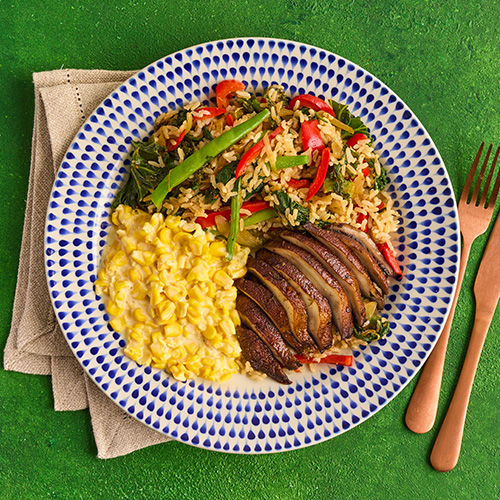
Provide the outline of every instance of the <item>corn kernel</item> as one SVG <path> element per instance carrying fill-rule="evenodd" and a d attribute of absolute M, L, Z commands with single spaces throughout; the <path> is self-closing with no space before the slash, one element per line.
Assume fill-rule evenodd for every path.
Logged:
<path fill-rule="evenodd" d="M 146 251 L 134 250 L 131 255 L 134 260 L 139 264 L 143 266 L 149 266 L 153 264 L 156 260 L 156 258 L 157 258 L 155 254 L 149 251 Z"/>
<path fill-rule="evenodd" d="M 135 319 L 140 322 L 145 322 L 148 320 L 148 316 L 145 313 L 141 308 L 136 308 L 133 314 Z"/>
<path fill-rule="evenodd" d="M 139 300 L 143 300 L 146 298 L 147 294 L 147 289 L 145 285 L 139 281 L 134 284 L 134 285 L 132 289 L 132 295 L 135 299 Z"/>
<path fill-rule="evenodd" d="M 106 307 L 106 311 L 110 314 L 114 316 L 120 316 L 123 312 L 123 308 L 118 306 L 119 305 L 115 302 L 110 300 L 107 305 Z"/>
<path fill-rule="evenodd" d="M 215 328 L 213 326 L 209 325 L 208 325 L 204 332 L 203 330 L 203 335 L 207 340 L 211 340 L 214 339 L 217 334 L 217 332 Z"/>
<path fill-rule="evenodd" d="M 226 318 L 221 321 L 220 326 L 222 330 L 227 337 L 230 337 L 236 334 L 235 329 L 234 323 L 229 319 Z"/>
<path fill-rule="evenodd" d="M 135 282 L 140 278 L 140 275 L 136 269 L 132 268 L 131 268 L 128 273 L 130 281 Z"/>
<path fill-rule="evenodd" d="M 133 251 L 137 249 L 137 246 L 133 240 L 133 239 L 127 236 L 125 236 L 121 238 L 121 243 L 127 254 L 131 254 Z"/>
<path fill-rule="evenodd" d="M 181 220 L 179 216 L 167 216 L 165 220 L 165 224 L 168 228 L 173 229 L 178 227 L 180 223 Z"/>
<path fill-rule="evenodd" d="M 188 310 L 188 304 L 185 302 L 178 302 L 176 306 L 176 314 L 178 318 L 185 318 Z"/>
<path fill-rule="evenodd" d="M 124 349 L 125 356 L 126 355 L 130 358 L 135 361 L 138 361 L 142 354 L 141 348 L 137 348 L 128 346 Z"/>
<path fill-rule="evenodd" d="M 237 310 L 235 309 L 234 309 L 230 311 L 230 317 L 235 326 L 240 326 L 241 324 L 241 319 Z"/>
<path fill-rule="evenodd" d="M 159 234 L 159 238 L 162 243 L 167 244 L 171 241 L 172 233 L 168 228 L 164 228 L 160 230 Z"/>
<path fill-rule="evenodd" d="M 166 300 L 159 304 L 157 308 L 159 317 L 162 323 L 165 324 L 175 319 L 175 313 L 176 305 L 172 301 Z"/>
<path fill-rule="evenodd" d="M 166 355 L 167 349 L 166 345 L 159 341 L 154 341 L 156 342 L 151 343 L 150 347 L 151 353 L 152 351 L 153 356 L 159 359 L 163 359 L 161 358 Z"/>
<path fill-rule="evenodd" d="M 104 282 L 107 282 L 108 278 L 108 277 L 104 268 L 101 268 L 98 273 L 98 279 Z"/>
<path fill-rule="evenodd" d="M 192 342 L 190 343 L 186 343 L 185 346 L 187 352 L 191 355 L 193 355 L 197 353 L 198 351 L 198 346 L 196 343 Z"/>
<path fill-rule="evenodd" d="M 233 282 L 233 281 L 224 270 L 220 270 L 215 273 L 214 278 L 214 282 L 223 288 L 228 288 L 232 286 Z"/>
<path fill-rule="evenodd" d="M 169 286 L 168 286 L 165 291 L 166 296 L 171 300 L 176 302 L 180 300 L 185 296 L 186 292 L 185 288 L 180 284 L 173 284 Z"/>
<path fill-rule="evenodd" d="M 209 281 L 209 276 L 208 271 L 204 266 L 200 265 L 193 267 L 193 269 L 188 273 L 187 280 L 188 282 L 193 281 L 200 281 L 204 282 Z"/>
<path fill-rule="evenodd" d="M 172 350 L 171 354 L 172 358 L 177 359 L 175 360 L 183 359 L 186 355 L 186 351 L 182 345 L 181 345 L 176 348 Z"/>
<path fill-rule="evenodd" d="M 182 326 L 177 323 L 172 323 L 164 327 L 164 333 L 166 337 L 177 337 L 181 335 L 182 333 Z"/>
<path fill-rule="evenodd" d="M 207 379 L 212 375 L 212 368 L 208 366 L 204 366 L 200 368 L 199 373 L 200 376 Z"/>
<path fill-rule="evenodd" d="M 232 373 L 228 371 L 225 372 L 223 372 L 223 374 L 221 376 L 220 375 L 218 380 L 221 382 L 224 382 L 228 380 L 232 377 Z"/>
<path fill-rule="evenodd" d="M 210 244 L 209 250 L 211 255 L 215 257 L 223 257 L 225 256 L 227 251 L 226 248 L 226 243 L 220 240 L 216 240 Z"/>
<path fill-rule="evenodd" d="M 162 292 L 160 288 L 156 286 L 154 286 L 151 290 L 151 297 L 150 301 L 152 306 L 156 306 L 162 302 L 166 299 L 166 297 Z"/>
<path fill-rule="evenodd" d="M 126 319 L 122 316 L 118 316 L 110 321 L 110 326 L 117 332 L 121 332 L 119 331 L 123 330 L 126 325 Z"/>
<path fill-rule="evenodd" d="M 127 264 L 128 260 L 128 259 L 124 251 L 120 249 L 114 255 L 110 263 L 116 266 L 123 266 Z"/>
<path fill-rule="evenodd" d="M 193 236 L 188 233 L 184 232 L 181 231 L 174 235 L 172 241 L 180 245 L 188 245 Z"/>

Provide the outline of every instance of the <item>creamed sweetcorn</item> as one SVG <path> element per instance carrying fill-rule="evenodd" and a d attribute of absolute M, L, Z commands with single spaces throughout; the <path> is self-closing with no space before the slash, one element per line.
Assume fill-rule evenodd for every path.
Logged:
<path fill-rule="evenodd" d="M 205 231 L 197 224 L 185 221 L 176 216 L 164 216 L 158 213 L 150 214 L 120 204 L 112 215 L 114 233 L 105 253 L 95 286 L 96 292 L 105 299 L 111 327 L 124 335 L 126 341 L 125 354 L 140 364 L 164 369 L 181 382 L 198 376 L 208 380 L 223 382 L 240 370 L 236 360 L 242 354 L 234 328 L 241 323 L 235 306 L 236 294 L 233 280 L 244 275 L 249 249 L 237 245 L 235 257 L 228 263 L 225 241 L 218 240 L 210 233 Z"/>

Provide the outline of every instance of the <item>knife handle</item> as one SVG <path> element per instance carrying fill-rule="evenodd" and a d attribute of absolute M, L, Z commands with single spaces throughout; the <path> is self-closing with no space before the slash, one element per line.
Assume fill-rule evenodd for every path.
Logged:
<path fill-rule="evenodd" d="M 486 313 L 481 311 L 476 313 L 475 321 L 466 355 L 457 385 L 454 392 L 453 397 L 433 447 L 430 458 L 431 464 L 437 471 L 445 472 L 454 468 L 458 461 L 460 452 L 467 409 L 474 379 L 479 360 L 488 329 L 491 322 L 492 312 Z"/>
<path fill-rule="evenodd" d="M 455 295 L 452 302 L 447 320 L 440 336 L 430 355 L 421 371 L 419 378 L 406 412 L 405 418 L 405 422 L 408 428 L 416 433 L 426 433 L 433 427 L 435 420 L 439 401 L 442 377 L 448 342 L 454 314 L 460 291 L 472 244 L 472 242 L 464 238 L 463 246 Z"/>

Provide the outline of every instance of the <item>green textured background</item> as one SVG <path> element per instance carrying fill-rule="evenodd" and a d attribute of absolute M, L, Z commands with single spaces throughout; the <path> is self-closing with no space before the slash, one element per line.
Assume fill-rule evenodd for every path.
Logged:
<path fill-rule="evenodd" d="M 278 37 L 312 44 L 340 54 L 367 69 L 393 89 L 411 108 L 430 133 L 444 159 L 457 195 L 461 192 L 469 166 L 481 141 L 500 143 L 500 111 L 500 6 L 497 1 L 377 0 L 320 1 L 316 0 L 201 0 L 103 1 L 21 0 L 0 2 L 0 189 L 2 201 L 1 222 L 0 352 L 4 347 L 10 327 L 28 180 L 33 114 L 32 72 L 62 68 L 138 69 L 170 53 L 195 44 L 223 38 L 246 36 Z M 454 471 L 444 474 L 433 471 L 428 459 L 438 426 L 426 435 L 414 435 L 404 425 L 404 414 L 415 379 L 397 398 L 369 420 L 345 434 L 307 449 L 266 456 L 237 456 L 205 451 L 174 442 L 135 452 L 128 456 L 107 461 L 97 460 L 88 412 L 54 412 L 50 378 L 0 371 L 0 500 L 46 499 L 344 499 L 500 499 L 500 358 L 497 351 L 500 317 L 498 310 L 484 348 L 471 400 L 460 460 Z M 437 423 L 441 422 L 452 393 L 465 352 L 474 314 L 473 280 L 488 235 L 476 241 L 461 294 L 449 348 Z"/>

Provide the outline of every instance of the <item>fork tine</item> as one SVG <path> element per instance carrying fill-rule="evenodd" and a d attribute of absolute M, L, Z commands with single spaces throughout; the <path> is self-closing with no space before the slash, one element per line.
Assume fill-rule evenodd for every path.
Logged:
<path fill-rule="evenodd" d="M 491 166 L 489 172 L 486 183 L 483 190 L 480 201 L 479 202 L 479 206 L 484 205 L 486 209 L 486 200 L 491 183 L 495 169 L 496 164 L 500 151 L 500 145 L 496 152 Z M 498 188 L 494 198 L 494 193 L 492 192 L 488 206 L 494 206 L 496 201 L 496 195 L 498 192 Z M 498 181 L 498 174 L 497 177 L 495 185 L 499 182 Z"/>
<path fill-rule="evenodd" d="M 484 175 L 489 159 L 492 148 L 492 144 L 491 143 L 489 147 L 479 175 L 471 198 L 471 203 L 473 203 L 477 205 L 478 197 L 482 182 Z"/>
<path fill-rule="evenodd" d="M 476 171 L 484 146 L 484 141 L 480 146 L 477 154 L 471 167 L 464 186 L 460 200 L 460 202 L 466 202 L 469 194 Z"/>
<path fill-rule="evenodd" d="M 490 207 L 494 208 L 494 207 L 496 203 L 500 187 L 500 169 L 497 174 L 496 180 L 488 203 L 488 207 Z M 496 153 L 494 161 L 495 164 L 500 152 L 500 145 Z M 492 170 L 494 167 L 493 165 Z"/>

